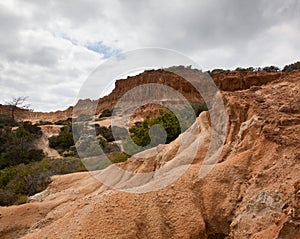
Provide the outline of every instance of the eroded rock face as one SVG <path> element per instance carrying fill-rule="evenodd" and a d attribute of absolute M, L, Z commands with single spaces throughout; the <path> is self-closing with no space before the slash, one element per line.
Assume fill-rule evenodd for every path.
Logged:
<path fill-rule="evenodd" d="M 74 107 L 70 107 L 66 110 L 47 113 L 39 112 L 33 112 L 26 110 L 17 110 L 16 115 L 16 119 L 26 121 L 37 122 L 41 120 L 54 122 L 59 120 L 63 120 L 72 117 L 73 113 L 75 117 L 83 113 L 94 115 L 96 108 L 96 114 L 100 114 L 105 109 L 112 109 L 120 98 L 127 92 L 136 87 L 141 85 L 154 83 L 161 84 L 171 87 L 182 94 L 187 99 L 191 101 L 201 101 L 202 97 L 192 85 L 181 77 L 199 77 L 199 72 L 194 69 L 174 67 L 171 72 L 167 70 L 148 70 L 136 76 L 129 77 L 126 79 L 117 80 L 115 84 L 115 89 L 109 95 L 99 99 L 99 101 L 87 99 L 79 100 L 76 105 L 73 112 Z M 219 89 L 223 91 L 232 91 L 250 89 L 256 91 L 261 86 L 277 80 L 289 74 L 284 72 L 275 72 L 271 73 L 246 71 L 247 72 L 235 71 L 225 72 L 214 72 L 210 74 Z M 0 114 L 10 114 L 9 109 L 5 106 L 0 106 Z M 165 99 L 171 101 L 174 99 Z M 138 101 L 139 97 L 140 96 L 136 96 Z"/>
<path fill-rule="evenodd" d="M 40 121 L 46 121 L 55 122 L 61 119 L 66 119 L 72 116 L 73 108 L 74 107 L 70 107 L 67 109 L 62 111 L 48 112 L 35 112 L 25 109 L 21 109 L 17 108 L 15 114 L 15 119 L 18 121 L 29 121 L 33 123 L 36 123 Z M 0 105 L 0 114 L 11 115 L 11 111 L 9 106 L 4 105 Z"/>
<path fill-rule="evenodd" d="M 33 197 L 30 203 L 24 205 L 0 208 L 0 238 L 199 238 L 203 239 L 214 238 L 300 238 L 299 218 L 300 162 L 300 115 L 298 102 L 300 102 L 300 72 L 296 71 L 273 80 L 275 74 L 270 74 L 272 81 L 267 80 L 264 84 L 258 83 L 261 87 L 254 90 L 242 83 L 236 82 L 237 91 L 223 91 L 222 96 L 226 106 L 228 127 L 225 145 L 218 162 L 206 177 L 199 179 L 199 171 L 202 166 L 204 160 L 212 132 L 207 111 L 202 113 L 188 133 L 198 145 L 195 158 L 192 163 L 180 178 L 162 189 L 145 193 L 128 193 L 114 190 L 100 183 L 88 173 L 79 173 L 53 177 L 53 181 L 45 191 Z M 166 167 L 168 170 L 162 171 L 161 177 L 153 177 L 144 182 L 146 187 L 159 184 L 165 178 L 176 174 L 179 169 L 185 165 L 184 161 L 194 149 L 192 143 L 187 144 L 183 150 L 182 160 L 176 156 L 180 143 L 180 138 L 167 145 L 159 145 L 156 153 L 144 151 L 143 155 L 131 157 L 128 161 L 118 166 L 131 172 L 148 172 Z M 123 173 L 113 177 L 115 185 L 128 185 L 139 184 L 134 177 L 128 177 Z M 278 111 L 279 107 L 285 104 L 291 105 L 292 111 L 288 114 Z M 111 167 L 96 173 L 109 175 Z M 195 133 L 196 128 L 200 133 Z"/>
<path fill-rule="evenodd" d="M 230 72 L 224 72 L 212 73 L 211 75 L 219 89 L 226 91 L 230 91 L 243 90 L 248 89 L 252 87 L 252 89 L 250 90 L 258 89 L 258 86 L 261 86 L 279 79 L 284 75 L 286 75 L 285 73 L 279 72 L 266 73 L 266 72 L 237 71 L 232 71 Z"/>

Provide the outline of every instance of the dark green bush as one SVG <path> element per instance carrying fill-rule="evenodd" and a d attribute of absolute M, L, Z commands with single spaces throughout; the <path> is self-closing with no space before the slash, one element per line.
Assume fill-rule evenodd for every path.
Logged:
<path fill-rule="evenodd" d="M 41 132 L 39 127 L 27 123 L 18 127 L 16 130 L 12 131 L 11 127 L 7 127 L 1 130 L 0 131 L 0 170 L 6 167 L 11 166 L 17 165 L 22 163 L 27 164 L 36 161 L 40 161 L 44 156 L 43 151 L 36 148 L 34 141 L 37 138 L 41 136 Z"/>
<path fill-rule="evenodd" d="M 11 117 L 7 116 L 9 115 L 4 114 L 0 114 L 0 128 L 4 128 L 2 127 L 11 125 L 12 121 L 11 123 Z"/>
<path fill-rule="evenodd" d="M 65 120 L 59 120 L 54 123 L 56 125 L 60 125 L 71 126 L 72 124 L 72 118 L 69 118 Z"/>
<path fill-rule="evenodd" d="M 49 121 L 38 121 L 40 122 L 36 123 L 37 126 L 48 125 L 53 125 L 53 123 Z"/>
<path fill-rule="evenodd" d="M 290 72 L 295 70 L 299 70 L 300 68 L 300 62 L 298 62 L 288 65 L 285 66 L 282 71 L 285 72 Z"/>
<path fill-rule="evenodd" d="M 206 111 L 210 110 L 209 109 L 209 108 L 205 102 L 196 101 L 192 101 L 191 103 L 190 101 L 191 106 L 194 110 L 195 112 L 195 116 L 197 117 L 199 116 L 201 112 Z"/>
<path fill-rule="evenodd" d="M 136 122 L 129 130 L 130 134 L 131 132 L 131 137 L 135 144 L 139 145 L 140 146 L 145 146 L 149 144 L 151 140 L 149 136 L 150 125 L 149 124 L 150 119 L 148 118 L 141 122 Z"/>
<path fill-rule="evenodd" d="M 58 136 L 53 136 L 48 139 L 49 141 L 49 145 L 51 148 L 58 149 L 66 150 L 70 148 L 70 147 L 74 145 L 73 133 L 72 132 L 71 127 L 67 126 L 64 126 L 61 130 Z"/>
<path fill-rule="evenodd" d="M 208 71 L 209 74 L 213 73 L 211 74 L 222 73 L 226 73 L 231 71 L 229 70 L 227 70 L 218 68 L 216 69 L 211 70 L 213 71 Z"/>
<path fill-rule="evenodd" d="M 248 68 L 238 67 L 234 70 L 236 71 L 245 72 L 249 71 L 253 71 L 253 68 L 252 67 Z"/>
<path fill-rule="evenodd" d="M 142 150 L 157 146 L 158 144 L 165 143 L 169 143 L 177 138 L 179 134 L 183 132 L 193 124 L 196 117 L 203 111 L 207 111 L 208 107 L 205 103 L 196 101 L 190 103 L 196 114 L 190 114 L 190 107 L 184 107 L 176 113 L 180 118 L 181 123 L 179 121 L 174 113 L 168 110 L 160 110 L 160 115 L 153 118 L 148 117 L 143 121 L 135 123 L 129 130 L 131 138 L 134 143 L 127 139 L 123 140 L 123 146 L 126 152 L 130 153 L 131 155 L 136 153 Z M 155 133 L 150 136 L 150 128 L 155 125 L 159 125 L 163 128 L 157 127 Z M 161 138 L 166 134 L 166 142 L 161 142 L 165 139 Z M 128 132 L 124 128 L 124 135 Z M 162 130 L 164 129 L 165 133 Z M 142 146 L 143 148 L 138 147 Z"/>
<path fill-rule="evenodd" d="M 113 143 L 107 143 L 104 147 L 103 149 L 104 153 L 120 152 L 120 149 L 117 144 Z"/>
<path fill-rule="evenodd" d="M 99 118 L 110 117 L 112 116 L 112 111 L 108 109 L 106 109 L 100 114 Z"/>
<path fill-rule="evenodd" d="M 111 128 L 110 127 L 108 128 L 104 126 L 100 126 L 102 127 L 97 127 L 96 130 L 96 135 L 101 135 L 109 142 L 115 141 L 114 140 L 114 139 Z"/>
<path fill-rule="evenodd" d="M 167 143 L 169 143 L 179 136 L 178 135 L 181 133 L 181 130 L 179 122 L 177 118 L 173 113 L 169 111 L 165 111 L 161 110 L 160 115 L 151 119 L 149 117 L 144 120 L 145 121 L 140 122 L 136 122 L 129 130 L 132 139 L 137 145 L 141 146 L 145 146 L 150 144 L 151 140 L 149 135 L 149 131 L 151 127 L 152 126 L 158 124 L 162 126 L 165 130 L 167 134 L 166 144 Z M 155 146 L 157 145 L 152 145 Z"/>
<path fill-rule="evenodd" d="M 89 145 L 88 146 L 84 153 L 85 153 L 85 156 L 88 157 L 98 156 L 102 154 L 100 153 L 102 153 L 98 144 L 94 143 Z"/>
<path fill-rule="evenodd" d="M 84 136 L 80 138 L 80 139 L 76 144 L 77 149 L 80 156 L 83 157 L 89 157 L 101 155 L 104 153 L 118 152 L 121 150 L 120 149 L 117 144 L 113 143 L 114 142 L 109 142 L 104 138 L 101 136 L 96 139 L 92 137 Z"/>
<path fill-rule="evenodd" d="M 36 137 L 37 137 L 37 138 L 42 136 L 42 133 L 41 128 L 36 125 L 32 125 L 32 123 L 30 122 L 25 122 L 21 123 L 24 129 L 32 134 Z"/>
<path fill-rule="evenodd" d="M 269 66 L 262 68 L 263 71 L 270 72 L 276 72 L 280 71 L 280 68 L 279 68 L 275 66 Z"/>
<path fill-rule="evenodd" d="M 110 160 L 112 163 L 116 163 L 125 162 L 129 157 L 130 156 L 123 152 L 114 152 L 112 153 L 108 155 L 110 156 L 108 156 Z"/>

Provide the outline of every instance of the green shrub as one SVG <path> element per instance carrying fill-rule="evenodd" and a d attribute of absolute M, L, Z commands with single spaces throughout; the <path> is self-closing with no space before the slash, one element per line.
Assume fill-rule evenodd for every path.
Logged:
<path fill-rule="evenodd" d="M 20 194 L 22 195 L 18 195 L 17 198 L 14 203 L 16 205 L 20 205 L 26 203 L 28 200 L 28 196 L 24 195 Z"/>
<path fill-rule="evenodd" d="M 2 127 L 11 125 L 11 117 L 7 116 L 9 115 L 4 114 L 0 114 L 0 128 L 4 128 Z"/>
<path fill-rule="evenodd" d="M 49 125 L 53 125 L 53 123 L 49 121 L 39 121 L 39 122 L 35 124 L 38 126 Z"/>
<path fill-rule="evenodd" d="M 102 155 L 104 153 L 118 152 L 120 149 L 117 144 L 110 142 L 108 142 L 105 138 L 101 136 L 96 139 L 92 137 L 84 136 L 80 138 L 76 144 L 77 149 L 80 156 L 83 157 L 89 157 Z"/>
<path fill-rule="evenodd" d="M 194 109 L 195 115 L 197 117 L 199 116 L 201 112 L 206 111 L 210 110 L 209 109 L 209 108 L 205 102 L 195 101 L 191 101 L 193 102 L 190 102 L 192 108 Z"/>
<path fill-rule="evenodd" d="M 150 121 L 149 117 L 144 120 L 145 121 L 140 122 L 136 122 L 129 130 L 130 134 L 131 132 L 131 137 L 135 144 L 139 145 L 140 146 L 145 146 L 149 144 L 151 140 L 149 136 L 150 125 L 149 122 Z"/>
<path fill-rule="evenodd" d="M 106 109 L 100 114 L 99 118 L 110 117 L 112 116 L 112 111 L 108 109 Z"/>
<path fill-rule="evenodd" d="M 116 163 L 125 162 L 129 157 L 130 156 L 123 152 L 114 152 L 112 153 L 108 155 L 110 156 L 108 156 L 110 160 L 112 163 Z"/>
<path fill-rule="evenodd" d="M 110 127 L 108 128 L 104 126 L 100 126 L 102 127 L 96 127 L 96 135 L 101 135 L 109 142 L 115 141 L 114 140 L 114 139 L 111 128 Z"/>
<path fill-rule="evenodd" d="M 270 72 L 277 72 L 281 70 L 277 67 L 275 66 L 274 66 L 269 66 L 262 68 L 263 71 Z"/>
<path fill-rule="evenodd" d="M 72 146 L 74 145 L 73 133 L 72 132 L 71 127 L 67 126 L 66 126 L 62 128 L 58 136 L 53 136 L 48 139 L 49 141 L 49 146 L 52 148 L 56 149 L 67 150 Z"/>
<path fill-rule="evenodd" d="M 70 149 L 71 150 L 62 152 L 63 157 L 78 157 L 76 150 L 76 148 L 70 147 Z"/>
<path fill-rule="evenodd" d="M 183 132 L 188 128 L 194 123 L 195 117 L 190 116 L 198 116 L 202 111 L 207 111 L 208 107 L 205 103 L 196 101 L 190 103 L 195 112 L 194 115 L 187 112 L 192 108 L 184 107 L 176 113 L 180 116 L 181 123 L 179 121 L 174 113 L 168 110 L 160 110 L 160 115 L 153 118 L 147 117 L 144 121 L 136 122 L 129 130 L 132 141 L 127 139 L 125 139 L 122 142 L 124 150 L 132 155 L 142 150 L 148 149 L 162 143 L 169 143 L 177 138 L 181 132 Z M 150 128 L 155 125 L 159 125 L 163 128 L 156 127 L 156 132 L 150 136 Z M 166 133 L 166 142 L 161 142 L 164 140 L 163 137 Z M 122 129 L 124 130 L 124 135 L 128 134 L 127 133 L 126 129 Z M 165 133 L 162 130 L 164 129 Z M 144 148 L 138 147 L 140 146 Z"/>
<path fill-rule="evenodd" d="M 17 165 L 22 163 L 27 164 L 34 161 L 40 161 L 44 156 L 43 150 L 37 149 L 33 141 L 37 138 L 41 136 L 41 131 L 39 127 L 32 125 L 28 123 L 24 124 L 19 126 L 16 130 L 12 131 L 11 127 L 7 127 L 4 129 L 0 130 L 0 170 L 6 167 L 11 166 Z"/>
<path fill-rule="evenodd" d="M 69 118 L 65 120 L 59 120 L 54 123 L 56 125 L 60 125 L 71 126 L 72 124 L 72 118 Z"/>
<path fill-rule="evenodd" d="M 0 206 L 8 206 L 14 204 L 16 201 L 17 203 L 18 197 L 14 192 L 0 188 Z"/>
<path fill-rule="evenodd" d="M 21 123 L 21 124 L 25 130 L 32 134 L 37 138 L 41 137 L 42 135 L 42 133 L 41 128 L 36 125 L 32 125 L 32 123 L 30 122 L 25 122 Z"/>
<path fill-rule="evenodd" d="M 86 170 L 80 159 L 76 158 L 54 159 L 56 160 L 46 158 L 41 161 L 37 162 L 33 162 L 27 165 L 23 164 L 13 166 L 0 170 L 0 206 L 8 206 L 8 205 L 25 203 L 27 201 L 27 197 L 35 194 L 45 189 L 49 184 L 51 182 L 50 177 L 54 175 L 70 173 L 82 171 L 86 171 Z"/>
<path fill-rule="evenodd" d="M 282 71 L 285 72 L 290 72 L 295 70 L 299 70 L 300 68 L 300 62 L 298 62 L 288 65 L 285 66 Z"/>
<path fill-rule="evenodd" d="M 249 71 L 249 69 L 249 68 L 238 67 L 234 70 L 236 71 L 245 72 Z M 251 71 L 252 71 L 252 67 L 250 70 Z"/>
<path fill-rule="evenodd" d="M 173 113 L 169 111 L 165 111 L 161 110 L 160 115 L 151 119 L 149 117 L 144 120 L 145 121 L 140 122 L 136 122 L 134 126 L 132 126 L 129 130 L 132 139 L 137 145 L 141 146 L 145 146 L 150 144 L 151 140 L 149 134 L 150 127 L 157 124 L 162 126 L 165 130 L 167 134 L 166 143 L 169 143 L 178 137 L 178 136 L 181 132 L 181 130 L 179 122 L 177 118 Z M 153 147 L 158 145 L 154 143 L 154 145 L 150 145 Z"/>
<path fill-rule="evenodd" d="M 231 71 L 229 70 L 227 70 L 218 68 L 216 69 L 211 70 L 213 71 L 208 71 L 208 74 L 212 74 L 223 73 L 227 73 Z"/>
<path fill-rule="evenodd" d="M 107 143 L 103 148 L 104 153 L 106 153 L 119 152 L 120 150 L 120 149 L 116 143 Z"/>
<path fill-rule="evenodd" d="M 101 153 L 99 145 L 94 143 L 95 144 L 92 144 L 88 145 L 88 146 L 85 152 L 85 156 L 89 157 L 101 155 Z"/>

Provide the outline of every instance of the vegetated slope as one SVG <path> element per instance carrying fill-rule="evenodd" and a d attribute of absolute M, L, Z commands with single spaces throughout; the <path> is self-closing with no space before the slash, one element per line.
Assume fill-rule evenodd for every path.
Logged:
<path fill-rule="evenodd" d="M 197 149 L 196 157 L 186 172 L 172 184 L 160 190 L 144 193 L 129 193 L 112 190 L 99 182 L 88 173 L 79 173 L 53 177 L 53 181 L 46 191 L 32 197 L 32 201 L 25 205 L 0 208 L 0 238 L 157 238 L 290 238 L 296 239 L 300 237 L 300 78 L 300 70 L 289 73 L 260 73 L 259 78 L 273 78 L 264 84 L 254 82 L 244 87 L 242 83 L 236 83 L 242 87 L 230 90 L 230 81 L 226 81 L 226 74 L 222 80 L 227 91 L 221 93 L 226 106 L 228 127 L 227 138 L 219 161 L 206 177 L 199 179 L 199 172 L 209 144 L 212 130 L 210 126 L 208 112 L 201 113 L 194 125 L 176 140 L 167 145 L 162 145 L 131 158 L 118 166 L 132 172 L 146 172 L 165 167 L 169 168 L 161 176 L 150 178 L 145 187 L 160 184 L 165 177 L 175 176 L 179 169 L 186 164 L 185 159 Z M 127 177 L 124 173 L 113 177 L 115 185 L 131 185 L 137 183 L 133 177 Z M 182 151 L 182 157 L 174 157 L 184 134 L 189 139 Z M 110 167 L 96 173 L 109 175 L 112 171 Z M 239 79 L 245 83 L 245 75 Z M 197 142 L 197 148 L 193 142 Z"/>

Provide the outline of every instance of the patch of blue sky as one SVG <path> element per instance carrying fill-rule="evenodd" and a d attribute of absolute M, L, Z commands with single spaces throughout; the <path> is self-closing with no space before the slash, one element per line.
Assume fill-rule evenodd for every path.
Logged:
<path fill-rule="evenodd" d="M 101 41 L 98 42 L 88 43 L 85 45 L 86 48 L 90 50 L 98 53 L 103 54 L 104 58 L 106 59 L 117 55 L 121 52 L 120 49 L 116 49 L 106 45 Z"/>
<path fill-rule="evenodd" d="M 66 35 L 62 35 L 61 37 L 66 40 L 71 42 L 73 45 L 78 46 L 79 44 L 79 42 L 77 40 L 70 37 Z"/>

